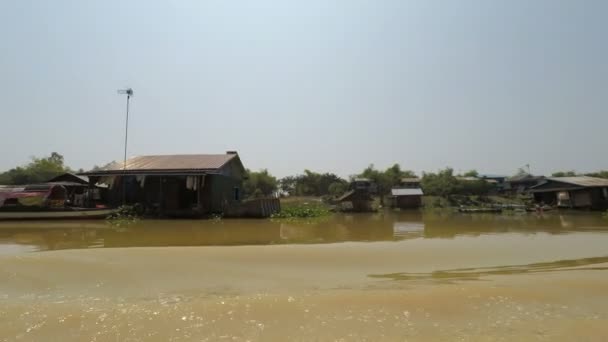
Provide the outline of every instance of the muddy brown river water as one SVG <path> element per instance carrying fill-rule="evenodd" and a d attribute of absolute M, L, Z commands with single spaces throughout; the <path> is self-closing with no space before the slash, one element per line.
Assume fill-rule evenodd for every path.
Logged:
<path fill-rule="evenodd" d="M 125 227 L 116 227 L 102 221 L 72 222 L 2 222 L 0 228 L 0 341 L 424 341 L 608 341 L 608 219 L 597 213 L 487 215 L 407 212 L 388 212 L 379 214 L 337 215 L 325 220 L 310 222 L 275 222 L 268 220 L 173 221 L 141 221 Z"/>

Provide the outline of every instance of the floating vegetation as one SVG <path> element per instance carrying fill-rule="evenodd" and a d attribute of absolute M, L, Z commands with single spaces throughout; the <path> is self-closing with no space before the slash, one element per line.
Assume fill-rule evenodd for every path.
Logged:
<path fill-rule="evenodd" d="M 139 216 L 137 210 L 134 206 L 125 206 L 127 205 L 118 207 L 116 211 L 109 215 L 106 219 L 109 222 L 114 225 L 124 225 L 133 223 L 139 221 Z"/>
<path fill-rule="evenodd" d="M 320 204 L 311 204 L 305 203 L 299 205 L 287 206 L 281 209 L 281 211 L 272 215 L 272 219 L 301 219 L 320 218 L 329 216 L 331 213 L 328 208 Z"/>

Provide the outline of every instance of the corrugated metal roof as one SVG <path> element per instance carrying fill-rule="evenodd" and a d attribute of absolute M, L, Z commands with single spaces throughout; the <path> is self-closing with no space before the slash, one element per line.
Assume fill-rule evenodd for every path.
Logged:
<path fill-rule="evenodd" d="M 458 179 L 456 180 L 467 181 L 476 181 L 480 180 L 480 179 L 476 177 L 471 177 L 459 176 L 454 178 Z"/>
<path fill-rule="evenodd" d="M 139 156 L 128 159 L 126 165 L 126 172 L 141 171 L 199 171 L 214 171 L 221 168 L 230 161 L 238 156 L 237 154 L 193 154 L 191 155 L 159 155 Z M 124 170 L 124 166 L 122 162 L 114 162 L 98 170 L 85 173 L 86 174 L 91 174 L 115 172 L 120 172 Z"/>
<path fill-rule="evenodd" d="M 508 178 L 507 176 L 494 174 L 479 174 L 478 177 L 481 178 L 495 179 L 498 178 Z"/>
<path fill-rule="evenodd" d="M 57 182 L 66 181 L 62 179 L 71 178 L 73 182 L 80 182 L 83 184 L 88 184 L 89 180 L 87 176 L 75 175 L 77 174 L 69 173 L 66 173 L 59 175 L 47 181 L 48 182 Z"/>
<path fill-rule="evenodd" d="M 420 182 L 420 178 L 413 177 L 410 177 L 406 178 L 402 178 L 401 181 L 403 183 L 418 183 Z"/>
<path fill-rule="evenodd" d="M 599 178 L 586 176 L 576 176 L 572 177 L 554 177 L 546 178 L 549 180 L 581 186 L 586 187 L 608 187 L 608 179 Z"/>
<path fill-rule="evenodd" d="M 418 188 L 394 188 L 396 189 L 391 189 L 391 194 L 394 196 L 406 196 L 423 195 L 423 193 L 422 189 Z"/>
<path fill-rule="evenodd" d="M 511 177 L 507 179 L 509 182 L 528 181 L 532 181 L 545 179 L 545 177 L 541 176 L 536 176 L 529 174 L 525 173 L 525 174 L 516 175 Z"/>

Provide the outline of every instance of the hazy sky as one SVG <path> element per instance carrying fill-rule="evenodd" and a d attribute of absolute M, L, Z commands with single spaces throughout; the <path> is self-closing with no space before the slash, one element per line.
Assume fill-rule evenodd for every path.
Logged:
<path fill-rule="evenodd" d="M 126 85 L 134 88 L 130 126 L 129 155 L 189 153 L 222 153 L 226 150 L 238 150 L 246 167 L 253 169 L 266 168 L 278 176 L 301 172 L 305 168 L 348 176 L 373 163 L 382 169 L 396 162 L 411 170 L 434 170 L 451 165 L 456 171 L 475 168 L 484 173 L 513 174 L 517 168 L 529 163 L 533 173 L 546 173 L 559 169 L 594 170 L 608 167 L 608 1 L 510 1 L 387 1 L 270 0 L 260 1 L 18 1 L 0 0 L 0 120 L 1 124 L 0 171 L 29 161 L 29 157 L 61 152 L 70 166 L 83 169 L 123 158 L 125 98 L 115 92 Z"/>

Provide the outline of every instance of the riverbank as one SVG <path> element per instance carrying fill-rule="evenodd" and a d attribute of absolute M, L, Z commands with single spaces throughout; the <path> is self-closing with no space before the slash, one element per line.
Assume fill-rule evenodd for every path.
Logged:
<path fill-rule="evenodd" d="M 470 196 L 454 195 L 445 197 L 437 196 L 422 196 L 422 204 L 421 209 L 431 210 L 440 209 L 449 209 L 458 208 L 462 206 L 469 207 L 486 207 L 494 205 L 509 205 L 522 206 L 531 205 L 531 199 L 520 196 Z M 284 197 L 280 199 L 282 208 L 288 208 L 310 206 L 318 207 L 323 206 L 328 209 L 334 208 L 333 201 L 327 198 L 308 196 L 302 197 L 298 196 L 292 197 Z M 382 208 L 380 199 L 375 197 L 372 207 L 377 208 Z M 389 203 L 388 199 L 384 199 L 384 203 Z"/>

